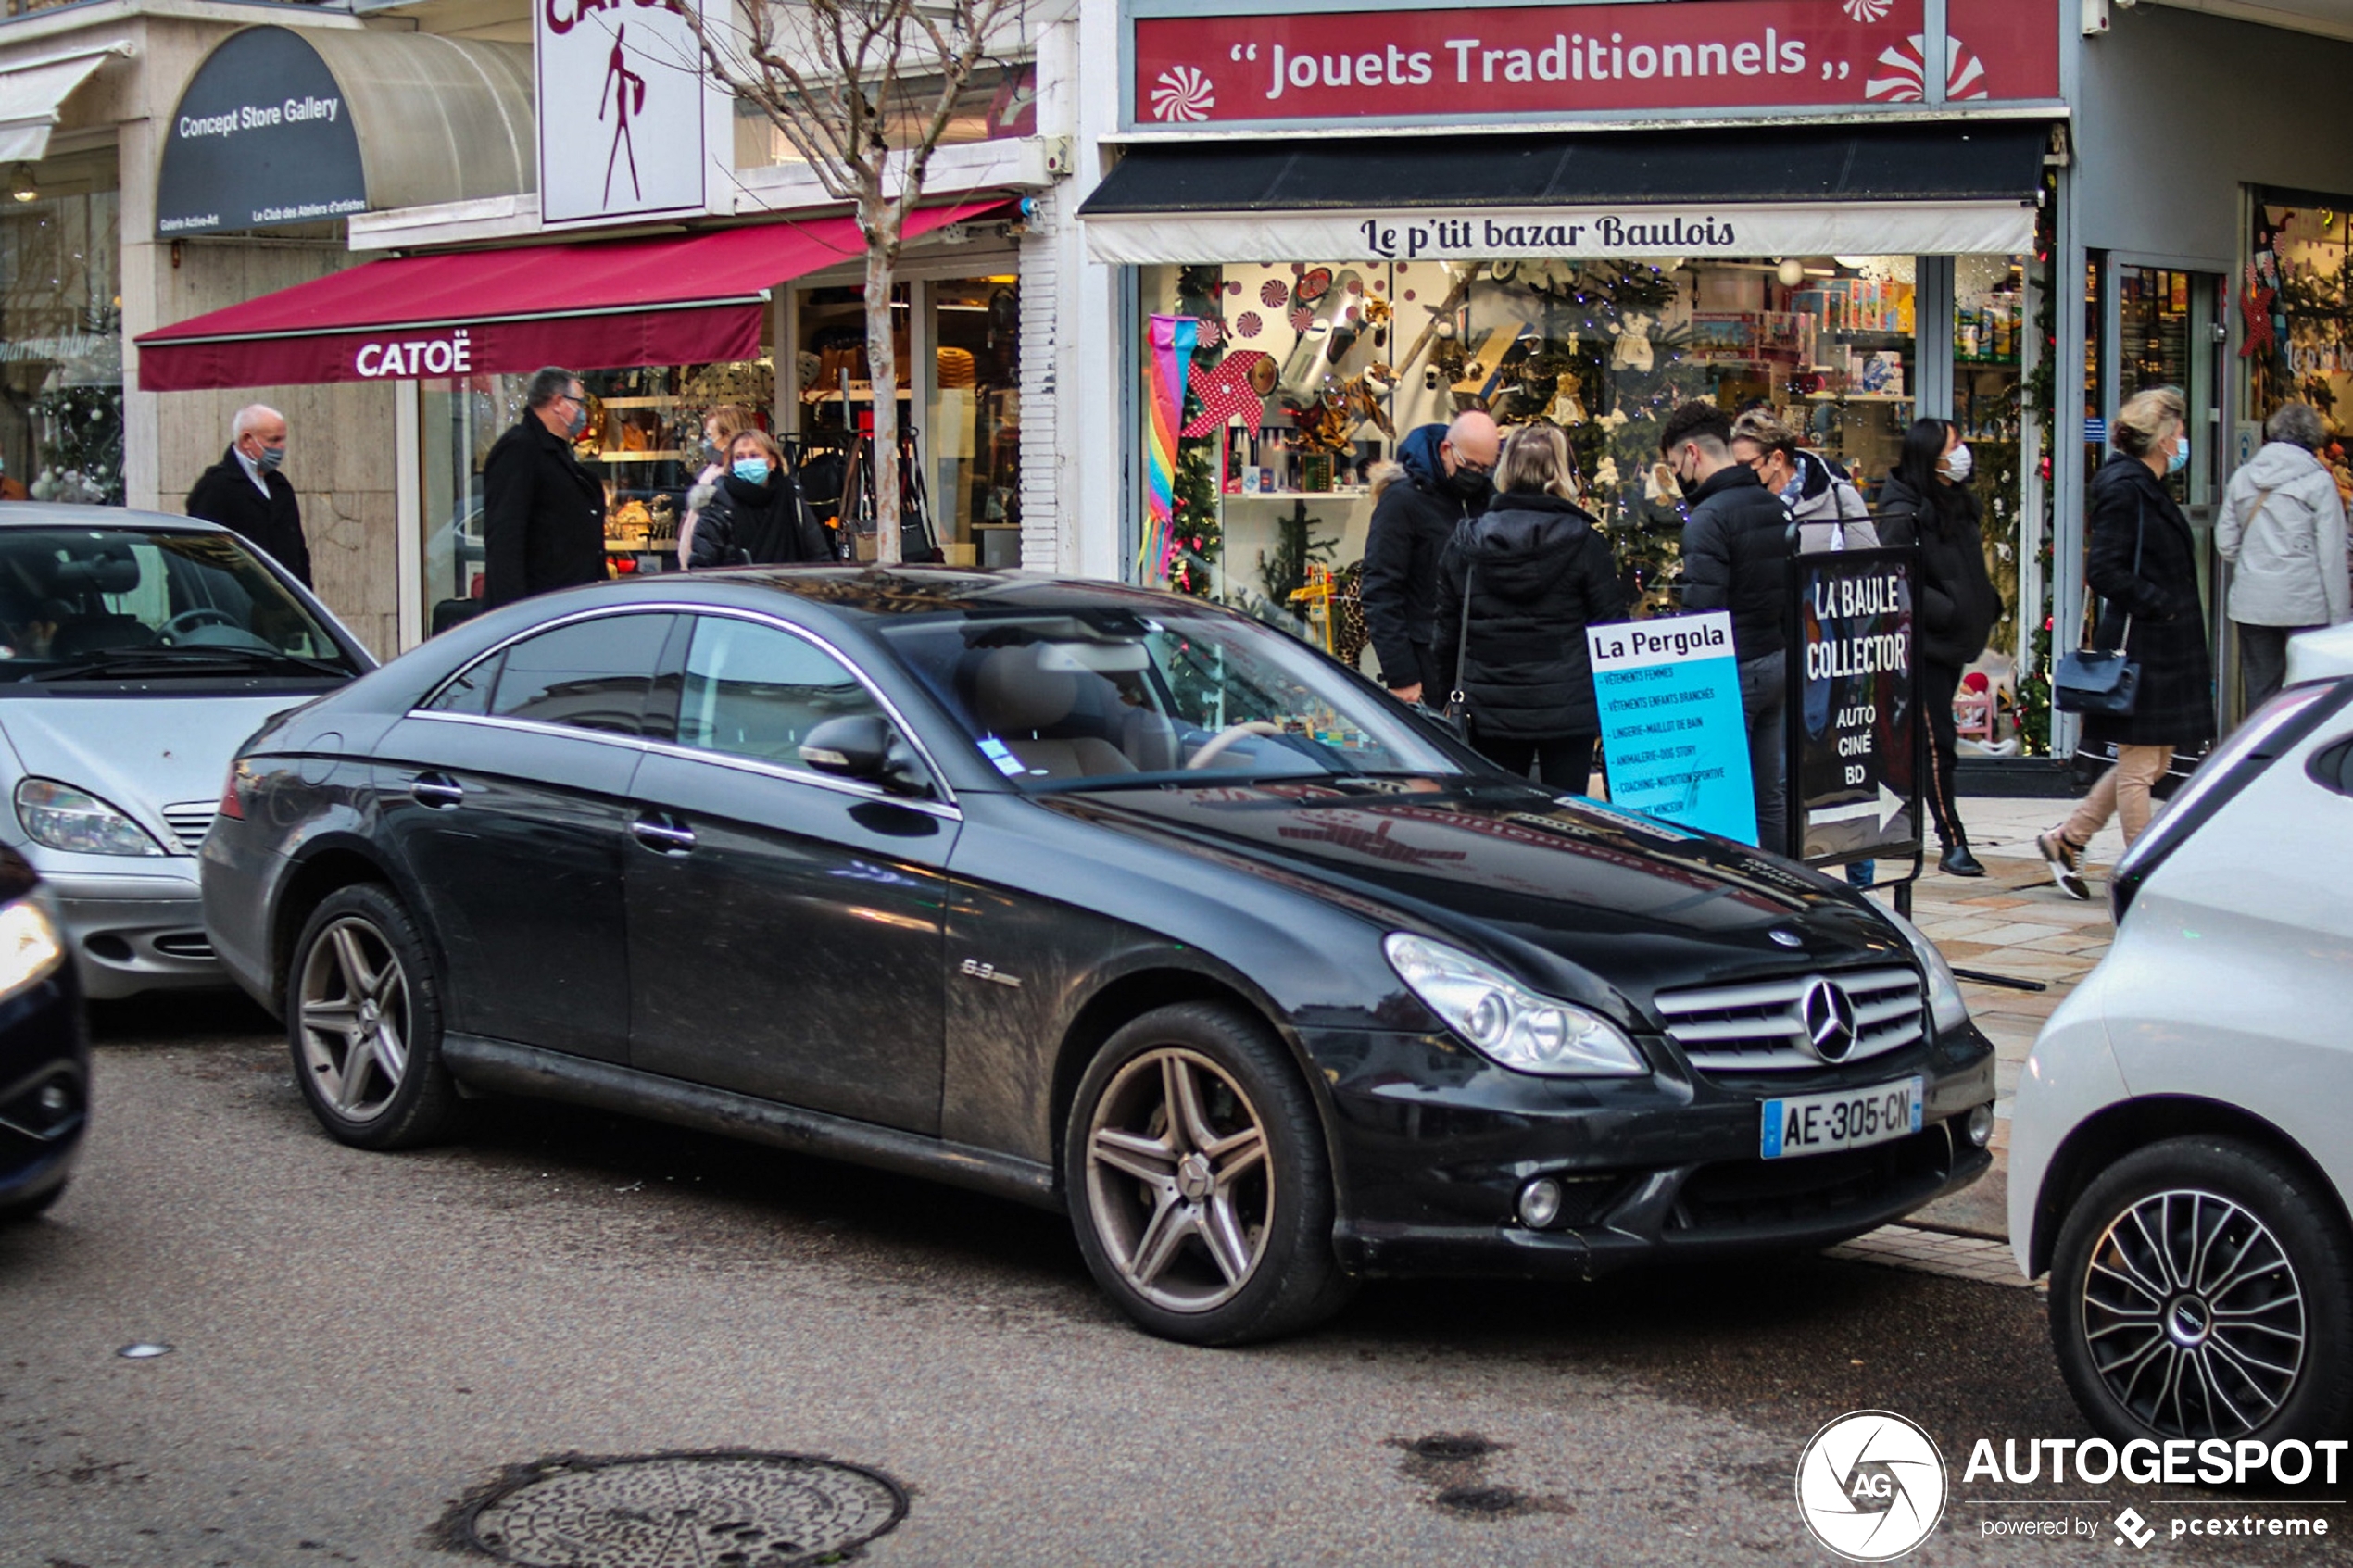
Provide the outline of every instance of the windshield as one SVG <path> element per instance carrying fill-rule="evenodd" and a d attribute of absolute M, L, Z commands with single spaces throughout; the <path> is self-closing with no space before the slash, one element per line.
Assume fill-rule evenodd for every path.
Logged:
<path fill-rule="evenodd" d="M 239 670 L 359 673 L 321 623 L 233 535 L 128 529 L 0 529 L 0 682 L 75 679 L 134 671 L 141 676 L 184 668 L 192 672 Z"/>
<path fill-rule="evenodd" d="M 1028 788 L 1062 788 L 1148 783 L 1460 772 L 1463 769 L 1413 721 L 1285 634 L 1217 608 L 1177 605 L 1147 617 L 1116 608 L 1065 613 L 972 614 L 902 621 L 881 633 L 899 657 L 962 722 L 978 749 L 1000 772 Z"/>

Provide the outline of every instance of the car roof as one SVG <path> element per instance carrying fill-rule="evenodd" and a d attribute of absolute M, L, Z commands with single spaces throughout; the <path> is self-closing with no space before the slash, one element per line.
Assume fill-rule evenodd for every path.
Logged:
<path fill-rule="evenodd" d="M 701 588 L 735 587 L 779 592 L 852 618 L 1038 612 L 1051 613 L 1114 607 L 1141 613 L 1168 608 L 1171 595 L 1099 579 L 1052 576 L 1016 570 L 993 570 L 915 564 L 886 567 L 869 563 L 818 567 L 746 568 L 695 572 L 683 580 Z M 675 589 L 682 577 L 667 573 L 636 580 L 645 586 Z"/>
<path fill-rule="evenodd" d="M 117 528 L 150 531 L 164 529 L 205 533 L 230 533 L 217 523 L 181 515 L 74 503 L 29 501 L 0 503 L 0 527 L 15 526 L 29 527 Z"/>

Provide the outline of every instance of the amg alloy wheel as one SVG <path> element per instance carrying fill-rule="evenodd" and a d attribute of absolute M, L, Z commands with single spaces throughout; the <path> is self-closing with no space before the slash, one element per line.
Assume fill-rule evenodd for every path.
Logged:
<path fill-rule="evenodd" d="M 2072 1392 L 2093 1424 L 2116 1440 L 2312 1436 L 2336 1434 L 2353 1398 L 2353 1258 L 2325 1200 L 2298 1173 L 2258 1148 L 2222 1139 L 2180 1138 L 2142 1149 L 2117 1162 L 2086 1191 L 2065 1221 L 2054 1259 L 2051 1315 L 2055 1347 Z"/>
<path fill-rule="evenodd" d="M 439 1060 L 440 1009 L 429 959 L 406 912 L 384 888 L 361 884 L 339 890 L 323 901 L 308 921 L 290 966 L 286 1014 L 296 1079 L 319 1121 L 336 1138 L 359 1147 L 386 1149 L 429 1141 L 444 1128 L 454 1110 L 455 1092 Z"/>
<path fill-rule="evenodd" d="M 1075 1229 L 1098 1283 L 1132 1316 L 1157 1334 L 1195 1343 L 1229 1344 L 1292 1332 L 1336 1311 L 1353 1287 L 1332 1253 L 1330 1171 L 1314 1104 L 1287 1056 L 1256 1022 L 1231 1009 L 1201 1003 L 1162 1009 L 1125 1026 L 1102 1047 L 1080 1082 L 1068 1125 L 1064 1164 Z"/>

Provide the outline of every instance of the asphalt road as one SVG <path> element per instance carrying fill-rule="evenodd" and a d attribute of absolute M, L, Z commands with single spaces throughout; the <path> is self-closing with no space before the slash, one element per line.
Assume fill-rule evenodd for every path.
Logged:
<path fill-rule="evenodd" d="M 833 1456 L 885 1471 L 911 1495 L 906 1521 L 866 1549 L 871 1564 L 1529 1564 L 1829 1562 L 1800 1527 L 1792 1478 L 1805 1439 L 1830 1418 L 1876 1406 L 1919 1421 L 1944 1448 L 1956 1501 L 1912 1562 L 2328 1562 L 2339 1542 L 2170 1542 L 2169 1519 L 2260 1511 L 2283 1494 L 1964 1482 L 1961 1464 L 1976 1438 L 2088 1436 L 2053 1368 L 2038 1293 L 1808 1258 L 1560 1287 L 1491 1284 L 1373 1284 L 1337 1323 L 1305 1339 L 1239 1352 L 1188 1350 L 1132 1332 L 1097 1297 L 1061 1220 L 984 1198 L 591 1112 L 485 1101 L 462 1144 L 390 1158 L 345 1150 L 318 1132 L 292 1085 L 275 1028 L 238 1002 L 184 999 L 101 1011 L 94 1139 L 73 1192 L 43 1222 L 0 1234 L 0 1565 L 64 1568 L 460 1563 L 439 1532 L 454 1506 L 510 1466 L 554 1455 L 750 1448 Z M 2076 1516 L 2097 1534 L 2057 1540 L 1987 1537 L 1985 1522 Z M 2353 1531 L 2352 1486 L 2302 1492 L 2293 1512 Z M 2108 1524 L 2129 1502 L 2161 1530 L 2146 1551 L 2117 1544 Z M 1426 1460 L 1414 1443 L 1475 1435 L 1475 1458 Z M 153 1361 L 114 1353 L 139 1339 L 174 1347 Z"/>

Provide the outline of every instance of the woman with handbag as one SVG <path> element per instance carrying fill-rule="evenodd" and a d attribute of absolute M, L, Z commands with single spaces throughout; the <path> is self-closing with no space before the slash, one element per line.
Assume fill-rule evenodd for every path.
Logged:
<path fill-rule="evenodd" d="M 1575 504 L 1573 468 L 1566 435 L 1557 426 L 1539 423 L 1516 429 L 1504 446 L 1495 473 L 1496 495 L 1483 515 L 1461 522 L 1441 553 L 1432 657 L 1435 669 L 1452 674 L 1453 691 L 1466 709 L 1466 741 L 1499 767 L 1526 777 L 1532 766 L 1545 786 L 1581 793 L 1588 788 L 1600 726 L 1585 632 L 1587 625 L 1625 620 L 1627 598 L 1600 523 Z"/>
<path fill-rule="evenodd" d="M 2081 863 L 2084 847 L 2111 817 L 2120 817 L 2128 847 L 2145 828 L 2154 811 L 2153 792 L 2177 748 L 2195 749 L 2216 737 L 2212 678 L 2193 533 L 2163 481 L 2186 467 L 2190 453 L 2186 404 L 2180 391 L 2168 387 L 2143 391 L 2125 403 L 2111 429 L 2115 452 L 2092 481 L 2087 574 L 2088 588 L 2104 602 L 2092 647 L 2121 654 L 2121 664 L 2094 657 L 2083 663 L 2088 680 L 2062 666 L 2054 699 L 2084 714 L 2084 743 L 2115 746 L 2117 758 L 2066 823 L 2038 836 L 2037 845 L 2061 891 L 2080 900 L 2090 897 Z"/>
<path fill-rule="evenodd" d="M 1984 563 L 1979 500 L 1969 485 L 1974 460 L 1957 426 L 1942 419 L 1923 418 L 1908 428 L 1898 460 L 1881 495 L 1881 533 L 1886 545 L 1919 546 L 1917 595 L 1919 703 L 1932 741 L 1926 783 L 1929 806 L 1943 849 L 1938 868 L 1946 874 L 1981 878 L 1986 871 L 1969 850 L 1955 789 L 1957 744 L 1953 705 L 1965 669 L 1983 653 L 2004 607 Z"/>

